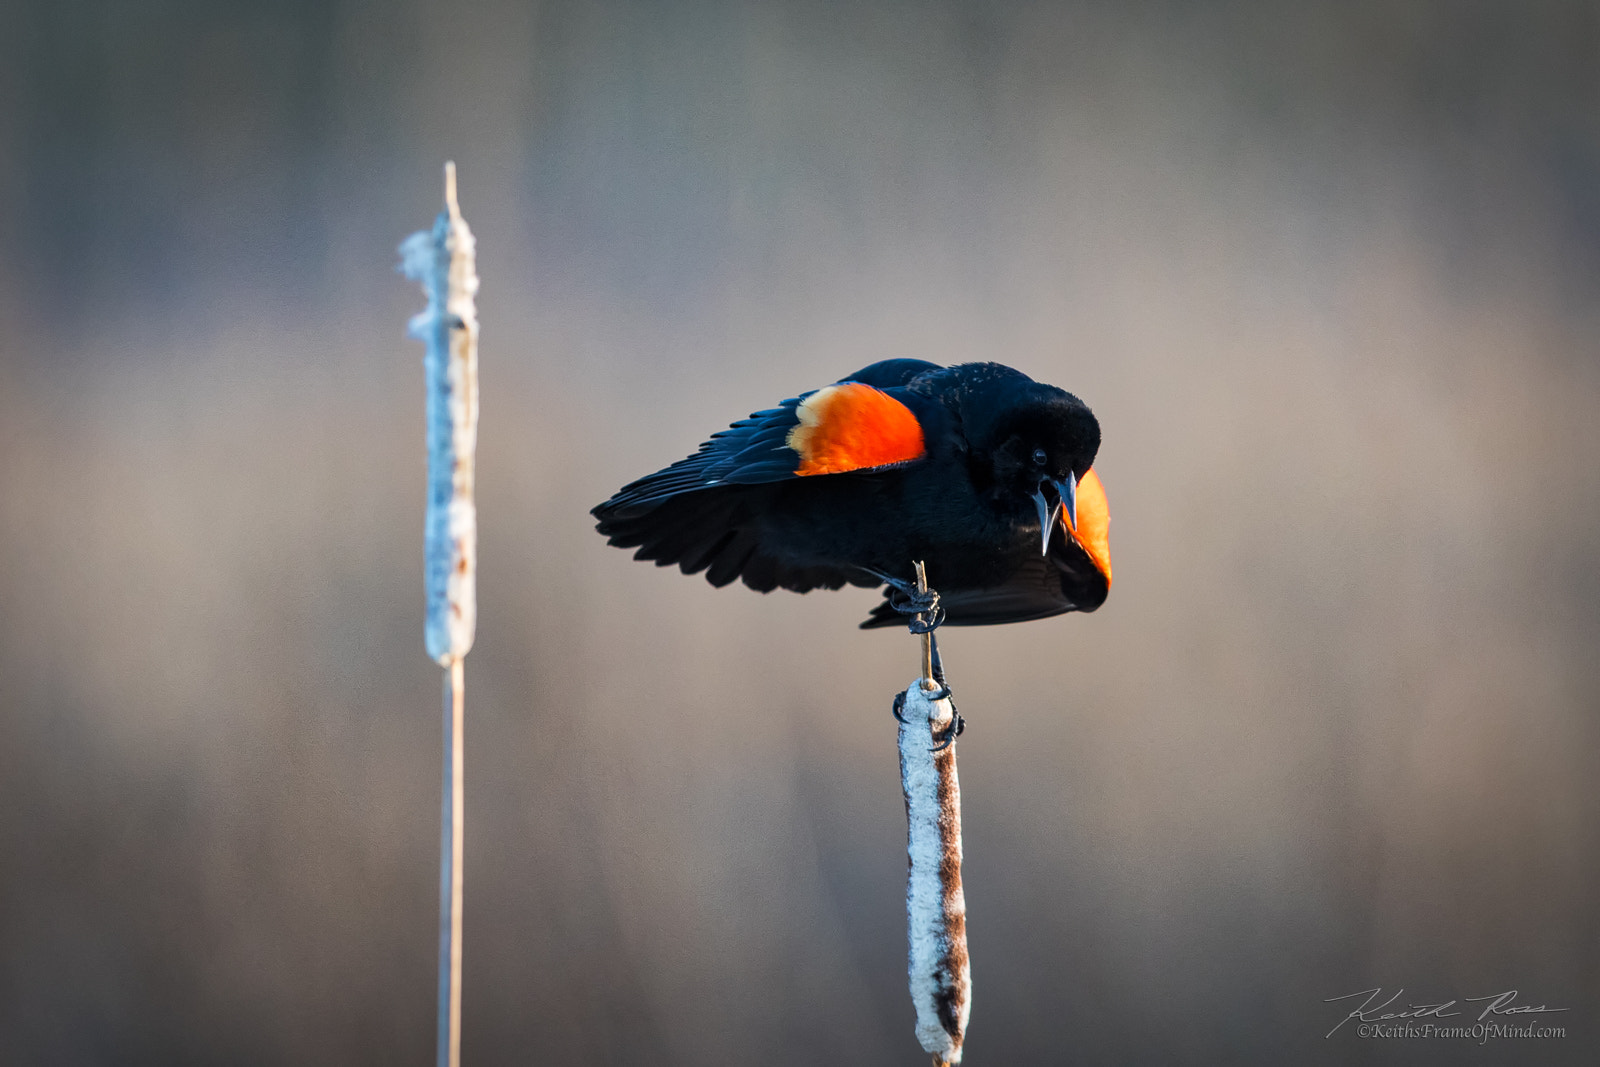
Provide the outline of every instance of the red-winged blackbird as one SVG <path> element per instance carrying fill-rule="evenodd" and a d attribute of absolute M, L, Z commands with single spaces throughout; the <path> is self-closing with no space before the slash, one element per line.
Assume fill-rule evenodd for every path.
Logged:
<path fill-rule="evenodd" d="M 1110 586 L 1106 498 L 1092 467 L 1100 441 L 1099 422 L 1077 397 L 997 363 L 972 363 L 943 368 L 917 359 L 878 362 L 828 387 L 783 402 L 713 435 L 696 454 L 628 485 L 592 512 L 611 545 L 638 549 L 634 558 L 678 565 L 720 587 L 738 578 L 757 591 L 888 585 L 885 602 L 872 611 L 863 628 L 895 624 L 907 611 L 913 560 L 925 560 L 927 577 L 951 626 L 1025 621 L 1101 606 Z"/>

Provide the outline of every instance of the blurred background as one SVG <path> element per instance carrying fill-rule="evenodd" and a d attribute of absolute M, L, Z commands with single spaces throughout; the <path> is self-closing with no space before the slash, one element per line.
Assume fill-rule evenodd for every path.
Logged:
<path fill-rule="evenodd" d="M 882 358 L 997 359 L 1081 395 L 1102 420 L 1116 587 L 1098 614 L 948 633 L 943 648 L 969 729 L 960 743 L 974 991 L 969 1063 L 1595 1063 L 1600 1032 L 1600 10 L 1590 3 L 628 3 L 9 0 L 0 17 L 0 1012 L 9 1063 L 429 1064 L 433 1055 L 441 676 L 421 648 L 422 349 L 402 335 L 422 296 L 393 271 L 396 243 L 438 211 L 443 160 L 457 159 L 482 273 L 481 626 L 468 669 L 465 1057 L 481 1064 L 920 1064 L 904 975 L 904 821 L 889 700 L 916 672 L 913 639 L 854 628 L 876 599 L 869 591 L 762 596 L 634 563 L 593 534 L 587 508 L 737 418 Z M 1323 1000 L 1378 986 L 1424 1002 L 1521 990 L 1520 1002 L 1563 1007 L 1564 1041 L 1382 1042 L 1326 1034 L 1348 1006 Z"/>

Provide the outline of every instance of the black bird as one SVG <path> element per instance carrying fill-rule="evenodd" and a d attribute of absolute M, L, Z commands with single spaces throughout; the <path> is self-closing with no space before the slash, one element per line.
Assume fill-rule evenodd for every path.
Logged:
<path fill-rule="evenodd" d="M 713 435 L 696 454 L 622 488 L 592 512 L 611 545 L 638 549 L 633 557 L 700 573 L 719 588 L 738 578 L 757 591 L 889 585 L 885 599 L 861 626 L 893 625 L 914 608 L 928 608 L 912 595 L 912 560 L 922 560 L 948 625 L 979 625 L 1023 621 L 1100 607 L 1111 585 L 1106 497 L 1092 468 L 1100 442 L 1099 422 L 1078 397 L 997 363 L 972 363 L 943 368 L 922 360 L 896 359 L 878 362 L 832 385 L 780 403 Z"/>

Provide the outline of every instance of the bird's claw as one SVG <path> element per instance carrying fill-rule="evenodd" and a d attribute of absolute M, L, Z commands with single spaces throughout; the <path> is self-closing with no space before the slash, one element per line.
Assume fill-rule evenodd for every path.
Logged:
<path fill-rule="evenodd" d="M 934 739 L 937 743 L 930 751 L 937 753 L 949 748 L 953 745 L 956 738 L 964 732 L 965 724 L 964 718 L 952 708 L 952 718 L 949 724 L 943 729 L 934 733 Z"/>
<path fill-rule="evenodd" d="M 934 738 L 937 744 L 931 751 L 938 752 L 952 746 L 956 737 L 964 733 L 965 721 L 960 714 L 953 700 L 953 694 L 946 680 L 941 656 L 939 652 L 937 636 L 930 636 L 930 652 L 933 680 L 939 687 L 937 691 L 928 694 L 930 701 L 949 699 L 953 718 L 944 730 L 935 732 Z"/>
<path fill-rule="evenodd" d="M 896 587 L 889 601 L 894 610 L 908 617 L 908 628 L 911 633 L 917 635 L 934 632 L 944 621 L 946 614 L 936 590 L 921 591 Z"/>
<path fill-rule="evenodd" d="M 887 600 L 890 607 L 901 615 L 909 616 L 908 629 L 914 636 L 932 632 L 945 622 L 946 614 L 937 592 L 931 588 L 920 591 L 911 583 L 869 568 L 860 568 L 891 588 Z"/>
<path fill-rule="evenodd" d="M 937 743 L 930 751 L 939 752 L 950 747 L 956 738 L 964 732 L 965 720 L 952 704 L 952 719 L 944 728 L 933 733 L 933 738 Z M 904 716 L 905 692 L 900 692 L 895 695 L 892 705 L 892 713 L 895 719 L 903 725 L 909 725 L 910 721 Z M 926 693 L 929 702 L 947 699 L 952 695 L 948 686 L 942 686 L 939 690 Z"/>
<path fill-rule="evenodd" d="M 952 718 L 944 728 L 932 732 L 936 744 L 930 751 L 937 752 L 947 750 L 964 731 L 965 721 L 951 699 L 953 693 L 946 682 L 935 630 L 945 621 L 945 614 L 937 592 L 932 589 L 919 590 L 909 583 L 875 571 L 867 571 L 890 587 L 888 602 L 895 612 L 909 616 L 908 627 L 912 634 L 929 634 L 932 681 L 939 687 L 924 694 L 929 701 L 950 700 Z M 905 692 L 896 694 L 892 709 L 895 719 L 902 724 L 909 724 L 904 715 Z"/>

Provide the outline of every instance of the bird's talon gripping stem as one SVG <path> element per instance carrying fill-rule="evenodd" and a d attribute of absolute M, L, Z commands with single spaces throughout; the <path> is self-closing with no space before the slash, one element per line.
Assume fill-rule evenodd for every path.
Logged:
<path fill-rule="evenodd" d="M 860 568 L 891 588 L 887 601 L 893 610 L 908 617 L 908 629 L 914 635 L 930 634 L 945 622 L 946 613 L 936 590 L 920 588 L 901 579 L 867 568 Z"/>
<path fill-rule="evenodd" d="M 964 732 L 965 720 L 960 714 L 952 698 L 953 694 L 946 681 L 936 634 L 929 633 L 932 681 L 940 688 L 927 694 L 929 701 L 950 699 L 952 718 L 949 724 L 943 730 L 935 732 L 934 738 L 937 743 L 931 751 L 938 752 L 950 747 L 956 738 Z"/>
<path fill-rule="evenodd" d="M 927 587 L 923 564 L 914 563 L 918 581 L 915 585 L 868 568 L 861 568 L 890 587 L 888 602 L 896 612 L 908 616 L 908 628 L 912 634 L 924 636 L 924 672 L 937 688 L 926 692 L 927 699 L 934 701 L 951 699 L 952 692 L 946 683 L 935 631 L 946 619 L 937 591 Z M 937 743 L 932 752 L 944 751 L 964 732 L 965 722 L 951 700 L 952 719 L 944 728 L 933 732 L 933 738 Z M 904 713 L 905 693 L 896 694 L 892 710 L 897 722 L 907 723 Z"/>
<path fill-rule="evenodd" d="M 951 721 L 944 730 L 935 733 L 934 738 L 937 743 L 929 750 L 937 753 L 952 746 L 956 738 L 964 732 L 965 721 L 958 713 L 954 713 Z"/>
<path fill-rule="evenodd" d="M 908 617 L 908 629 L 913 635 L 930 634 L 942 624 L 945 618 L 945 611 L 941 605 L 938 593 L 932 589 L 922 592 L 897 588 L 895 592 L 899 595 L 890 597 L 890 603 L 897 612 Z"/>

